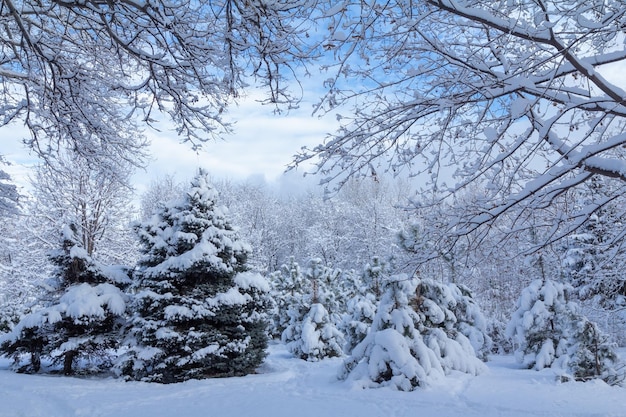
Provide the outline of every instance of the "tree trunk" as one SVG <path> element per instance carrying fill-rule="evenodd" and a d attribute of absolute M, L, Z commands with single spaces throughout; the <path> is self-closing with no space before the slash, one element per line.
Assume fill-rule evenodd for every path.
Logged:
<path fill-rule="evenodd" d="M 64 360 L 64 366 L 63 371 L 65 375 L 71 375 L 73 372 L 72 367 L 73 361 L 77 353 L 77 352 L 73 350 L 65 353 Z"/>

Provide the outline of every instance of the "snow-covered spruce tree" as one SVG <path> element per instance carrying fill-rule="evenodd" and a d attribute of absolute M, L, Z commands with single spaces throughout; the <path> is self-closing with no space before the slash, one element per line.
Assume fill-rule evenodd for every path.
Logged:
<path fill-rule="evenodd" d="M 348 300 L 342 328 L 346 341 L 344 348 L 344 352 L 349 354 L 355 346 L 361 342 L 368 333 L 375 316 L 377 305 L 380 300 L 383 282 L 386 281 L 388 265 L 381 261 L 379 257 L 373 257 L 371 262 L 366 265 L 362 274 L 358 275 L 354 274 L 351 283 L 354 288 L 354 295 Z M 342 281 L 347 281 L 345 276 Z"/>
<path fill-rule="evenodd" d="M 596 324 L 581 315 L 577 314 L 571 318 L 568 329 L 570 333 L 567 342 L 566 354 L 561 365 L 575 380 L 584 381 L 595 379 L 601 379 L 612 385 L 622 383 L 625 377 L 624 366 L 620 361 L 615 351 L 615 344 L 610 342 L 608 336 L 601 331 Z"/>
<path fill-rule="evenodd" d="M 360 381 L 365 386 L 391 386 L 401 390 L 412 390 L 419 386 L 427 385 L 432 381 L 454 370 L 476 375 L 484 370 L 484 365 L 477 357 L 469 340 L 460 331 L 456 330 L 456 318 L 449 307 L 454 306 L 455 300 L 448 286 L 437 284 L 430 280 L 419 280 L 402 274 L 389 278 L 369 333 L 352 351 L 351 357 L 346 360 L 339 378 Z"/>
<path fill-rule="evenodd" d="M 217 191 L 211 186 L 208 174 L 201 169 L 192 181 L 190 189 L 180 201 L 168 203 L 151 219 L 135 226 L 143 252 L 136 275 L 135 314 L 128 332 L 131 345 L 128 352 L 117 364 L 118 372 L 136 380 L 171 383 L 192 379 L 241 375 L 253 372 L 263 361 L 267 344 L 266 319 L 269 285 L 260 275 L 246 271 L 246 258 L 250 250 L 230 224 L 225 208 L 217 206 Z"/>
<path fill-rule="evenodd" d="M 270 283 L 272 287 L 271 295 L 274 301 L 274 309 L 270 326 L 270 333 L 275 337 L 280 338 L 282 334 L 289 324 L 291 318 L 290 309 L 300 303 L 305 295 L 309 292 L 307 281 L 294 257 L 290 257 L 288 263 L 282 265 L 280 270 L 276 271 L 269 276 Z"/>
<path fill-rule="evenodd" d="M 451 283 L 445 284 L 429 279 L 420 279 L 417 290 L 416 309 L 422 316 L 424 326 L 429 329 L 426 334 L 430 336 L 438 335 L 432 340 L 441 339 L 445 344 L 447 338 L 457 341 L 469 355 L 475 355 L 485 361 L 491 348 L 491 339 L 488 334 L 486 320 L 480 308 L 475 302 L 469 289 L 465 286 Z M 445 333 L 446 337 L 439 334 L 439 329 Z"/>
<path fill-rule="evenodd" d="M 515 353 L 518 361 L 528 368 L 539 370 L 551 366 L 557 358 L 565 353 L 565 337 L 568 333 L 568 326 L 572 317 L 576 315 L 574 302 L 569 301 L 566 292 L 570 287 L 564 284 L 545 279 L 537 279 L 525 288 L 517 302 L 516 309 L 512 315 L 507 331 L 508 335 L 513 338 L 517 346 Z"/>
<path fill-rule="evenodd" d="M 356 381 L 366 387 L 390 386 L 403 391 L 411 391 L 417 387 L 426 385 L 431 381 L 444 376 L 444 370 L 435 352 L 428 347 L 418 328 L 422 319 L 411 305 L 419 281 L 404 275 L 398 275 L 390 278 L 387 283 L 370 330 L 364 339 L 352 350 L 351 355 L 344 363 L 339 375 L 341 379 Z"/>
<path fill-rule="evenodd" d="M 51 255 L 51 262 L 56 265 L 56 272 L 49 284 L 50 291 L 41 302 L 42 307 L 24 316 L 8 335 L 1 340 L 2 352 L 14 358 L 14 369 L 24 372 L 36 372 L 40 370 L 42 358 L 49 359 L 53 365 L 62 363 L 64 374 L 71 374 L 78 371 L 85 372 L 96 372 L 110 367 L 112 354 L 112 350 L 118 346 L 119 332 L 124 323 L 124 314 L 126 307 L 126 299 L 120 287 L 129 284 L 128 274 L 123 269 L 101 266 L 89 256 L 76 237 L 76 226 L 70 225 L 63 228 L 62 248 Z M 25 355 L 28 355 L 27 364 L 22 364 Z"/>
<path fill-rule="evenodd" d="M 308 361 L 317 361 L 327 357 L 337 357 L 343 354 L 342 347 L 344 343 L 343 335 L 337 328 L 339 317 L 337 310 L 337 299 L 329 285 L 333 277 L 337 276 L 337 272 L 323 265 L 321 259 L 315 258 L 310 261 L 304 274 L 310 291 L 289 307 L 290 320 L 288 325 L 282 334 L 281 339 L 295 356 Z"/>
<path fill-rule="evenodd" d="M 518 345 L 516 355 L 519 361 L 529 368 L 538 370 L 549 367 L 570 375 L 577 380 L 602 379 L 609 383 L 618 383 L 624 378 L 615 370 L 619 362 L 613 346 L 595 324 L 582 315 L 577 304 L 568 300 L 568 292 L 574 290 L 567 285 L 548 280 L 535 280 L 523 291 L 517 303 L 517 309 L 513 314 L 508 330 L 510 335 L 515 338 Z"/>
<path fill-rule="evenodd" d="M 470 296 L 462 293 L 458 286 L 454 284 L 443 284 L 430 279 L 420 279 L 417 284 L 415 296 L 412 300 L 412 305 L 420 319 L 416 325 L 429 348 L 434 351 L 446 373 L 455 370 L 471 374 L 478 374 L 485 368 L 477 357 L 477 352 L 481 352 L 480 356 L 486 360 L 486 352 L 482 355 L 482 349 L 488 349 L 489 339 L 486 333 L 486 321 L 479 310 L 473 302 Z"/>

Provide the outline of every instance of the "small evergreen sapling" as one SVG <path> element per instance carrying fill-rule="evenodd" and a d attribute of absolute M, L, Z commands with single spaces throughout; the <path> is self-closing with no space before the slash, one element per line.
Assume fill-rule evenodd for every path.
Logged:
<path fill-rule="evenodd" d="M 421 279 L 417 291 L 417 311 L 423 315 L 424 326 L 433 334 L 439 329 L 443 330 L 448 338 L 452 339 L 459 343 L 470 356 L 476 356 L 483 360 L 487 360 L 487 355 L 491 348 L 491 339 L 488 334 L 486 320 L 480 308 L 473 299 L 471 292 L 467 287 L 453 283 L 443 284 L 430 279 Z"/>
<path fill-rule="evenodd" d="M 304 275 L 307 281 L 310 292 L 294 302 L 289 308 L 290 319 L 288 325 L 282 334 L 281 340 L 295 356 L 308 361 L 317 361 L 327 357 L 334 357 L 343 355 L 342 347 L 344 343 L 343 335 L 337 328 L 336 324 L 339 319 L 337 298 L 334 294 L 330 285 L 336 275 L 336 271 L 324 266 L 320 259 L 312 259 Z"/>
<path fill-rule="evenodd" d="M 352 297 L 348 300 L 347 304 L 346 313 L 342 327 L 346 342 L 344 348 L 344 352 L 349 354 L 355 346 L 363 340 L 369 331 L 375 315 L 377 306 L 381 296 L 382 287 L 387 278 L 387 265 L 381 261 L 379 257 L 374 257 L 371 262 L 367 264 L 360 277 L 353 273 L 351 283 L 354 288 Z"/>
<path fill-rule="evenodd" d="M 279 339 L 288 326 L 291 318 L 290 310 L 293 306 L 297 306 L 308 291 L 306 279 L 302 273 L 299 265 L 292 256 L 287 263 L 281 266 L 280 270 L 274 272 L 269 277 L 272 289 L 271 293 L 274 301 L 274 307 L 271 326 L 270 333 Z"/>
<path fill-rule="evenodd" d="M 459 329 L 459 320 L 455 317 L 454 310 L 458 308 L 457 296 L 462 300 L 463 296 L 457 286 L 449 286 L 425 279 L 409 278 L 405 275 L 398 275 L 389 279 L 370 330 L 361 343 L 354 347 L 340 374 L 340 378 L 358 381 L 365 386 L 390 386 L 402 390 L 412 390 L 420 386 L 424 386 L 454 370 L 476 375 L 484 371 L 484 365 L 477 357 L 471 342 Z M 483 333 L 481 329 L 473 327 L 472 332 Z M 461 321 L 467 325 L 468 321 Z"/>
<path fill-rule="evenodd" d="M 353 348 L 351 355 L 344 363 L 339 375 L 340 379 L 351 380 L 364 387 L 375 387 L 388 386 L 404 391 L 410 391 L 444 376 L 444 370 L 435 352 L 428 347 L 417 327 L 422 320 L 411 304 L 419 281 L 404 275 L 390 277 L 387 283 L 370 330 L 363 340 Z"/>
<path fill-rule="evenodd" d="M 575 306 L 567 297 L 566 291 L 569 287 L 563 284 L 548 280 L 536 280 L 523 290 L 517 302 L 517 309 L 512 315 L 507 331 L 517 344 L 516 354 L 518 361 L 527 367 L 538 370 L 552 366 L 556 358 L 565 353 L 565 339 L 568 334 L 568 324 L 572 317 L 576 316 Z"/>
<path fill-rule="evenodd" d="M 582 315 L 577 304 L 568 300 L 568 291 L 572 290 L 568 285 L 548 280 L 536 280 L 524 289 L 517 303 L 517 309 L 513 314 L 508 330 L 511 337 L 514 337 L 518 345 L 516 352 L 519 361 L 529 368 L 538 370 L 549 367 L 559 371 L 564 379 L 569 379 L 568 375 L 577 380 L 602 379 L 608 383 L 614 384 L 622 381 L 624 377 L 616 370 L 621 367 L 614 346 L 595 324 Z"/>

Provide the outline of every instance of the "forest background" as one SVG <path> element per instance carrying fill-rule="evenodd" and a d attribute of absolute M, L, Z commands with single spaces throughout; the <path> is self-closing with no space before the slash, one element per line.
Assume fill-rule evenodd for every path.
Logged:
<path fill-rule="evenodd" d="M 361 271 L 377 256 L 397 271 L 469 286 L 485 312 L 499 348 L 508 349 L 502 330 L 522 289 L 537 278 L 571 282 L 586 312 L 619 343 L 624 345 L 623 318 L 626 290 L 623 269 L 623 124 L 621 64 L 623 60 L 623 5 L 609 1 L 587 8 L 574 1 L 547 6 L 541 2 L 503 2 L 500 8 L 478 2 L 435 1 L 419 3 L 410 11 L 400 2 L 387 5 L 319 2 L 307 28 L 295 24 L 307 18 L 297 2 L 283 8 L 256 9 L 252 15 L 239 9 L 242 41 L 233 42 L 231 25 L 214 36 L 232 49 L 214 51 L 210 43 L 165 43 L 166 51 L 157 62 L 161 71 L 147 71 L 145 56 L 130 48 L 129 59 L 120 61 L 120 77 L 131 64 L 148 74 L 142 90 L 126 102 L 153 128 L 160 117 L 171 116 L 180 137 L 194 150 L 202 146 L 198 131 L 218 138 L 231 128 L 222 119 L 227 103 L 254 78 L 269 92 L 263 99 L 279 109 L 297 101 L 283 85 L 285 72 L 314 57 L 330 75 L 322 83 L 324 91 L 315 109 L 342 122 L 336 133 L 320 147 L 295 150 L 295 164 L 316 171 L 329 194 L 313 191 L 287 196 L 261 181 L 214 180 L 226 205 L 254 250 L 249 263 L 259 272 L 270 274 L 292 257 L 305 266 L 312 257 L 335 269 Z M 82 218 L 83 242 L 89 253 L 103 262 L 130 265 L 136 260 L 135 243 L 127 226 L 129 221 L 146 218 L 158 202 L 181 192 L 183 180 L 164 175 L 147 185 L 138 204 L 131 177 L 145 161 L 146 139 L 115 104 L 120 86 L 92 68 L 72 68 L 72 57 L 85 51 L 79 42 L 55 45 L 53 36 L 45 47 L 63 51 L 52 61 L 44 48 L 32 44 L 12 12 L 1 15 L 26 38 L 22 44 L 40 59 L 31 60 L 6 52 L 14 66 L 4 69 L 5 124 L 23 122 L 28 128 L 25 142 L 44 162 L 32 169 L 32 196 L 19 199 L 9 177 L 3 181 L 3 317 L 14 320 L 45 285 L 49 269 L 47 254 L 58 242 L 59 231 L 69 217 Z M 79 84 L 84 102 L 47 101 L 52 96 L 61 97 Z M 197 75 L 164 61 L 185 54 Z M 167 89 L 171 80 L 194 85 L 202 94 L 201 100 L 185 89 Z M 22 77 L 17 70 L 41 68 L 52 80 Z M 141 12 L 122 8 L 129 21 L 120 33 L 141 21 Z M 89 11 L 68 3 L 61 10 L 81 20 Z M 197 8 L 186 13 L 170 11 L 182 28 Z M 15 88 L 20 88 L 37 99 L 25 108 Z M 249 40 L 267 40 L 266 33 L 279 34 L 270 46 Z M 310 31 L 317 42 L 314 49 L 303 48 Z M 64 65 L 73 70 L 57 78 L 56 67 Z M 225 56 L 232 60 L 204 62 L 207 56 Z M 252 74 L 244 75 L 249 63 L 259 61 Z M 449 39 L 433 35 L 452 27 Z M 101 53 L 106 45 L 97 43 L 91 53 Z M 37 9 L 43 21 L 56 17 Z M 199 51 L 176 47 L 198 45 Z M 96 15 L 109 13 L 94 6 Z M 421 53 L 422 62 L 410 56 Z M 346 106 L 355 112 L 346 117 Z"/>

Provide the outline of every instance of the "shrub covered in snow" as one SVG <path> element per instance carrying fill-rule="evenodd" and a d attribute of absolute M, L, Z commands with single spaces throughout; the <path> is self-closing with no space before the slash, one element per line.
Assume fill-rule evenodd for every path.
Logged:
<path fill-rule="evenodd" d="M 517 308 L 513 315 L 507 331 L 517 344 L 516 355 L 519 362 L 530 368 L 538 370 L 551 367 L 578 380 L 585 380 L 599 378 L 611 383 L 618 383 L 622 378 L 617 373 L 618 360 L 614 347 L 596 326 L 580 313 L 578 305 L 568 299 L 569 286 L 549 280 L 536 280 L 524 289 L 517 303 Z"/>
<path fill-rule="evenodd" d="M 615 346 L 603 332 L 592 322 L 584 316 L 578 315 L 570 319 L 570 337 L 567 344 L 566 356 L 564 355 L 563 365 L 576 380 L 585 381 L 592 379 L 601 379 L 610 384 L 618 384 L 624 381 L 624 365 L 620 361 L 615 351 Z"/>
<path fill-rule="evenodd" d="M 331 321 L 329 314 L 323 305 L 319 303 L 313 303 L 310 308 L 303 318 L 301 322 L 295 323 L 285 331 L 285 339 L 292 338 L 286 347 L 296 356 L 302 359 L 310 361 L 317 361 L 329 357 L 336 357 L 342 355 L 343 335 Z M 293 332 L 292 336 L 289 332 Z"/>
<path fill-rule="evenodd" d="M 348 301 L 346 314 L 342 326 L 342 330 L 345 336 L 346 342 L 344 346 L 344 352 L 349 354 L 355 346 L 363 340 L 368 333 L 375 316 L 377 304 L 374 294 L 367 292 L 356 294 L 353 298 Z"/>
<path fill-rule="evenodd" d="M 460 332 L 454 328 L 455 318 L 450 308 L 454 299 L 446 288 L 429 280 L 421 280 L 401 275 L 393 277 L 388 281 L 369 333 L 352 351 L 351 355 L 345 362 L 339 378 L 358 381 L 365 386 L 391 386 L 401 390 L 412 390 L 419 386 L 423 386 L 453 370 L 474 374 L 480 373 L 484 368 L 482 362 L 477 358 L 469 340 Z"/>
<path fill-rule="evenodd" d="M 128 332 L 130 346 L 128 352 L 118 361 L 117 370 L 128 377 L 141 380 L 168 383 L 209 377 L 243 375 L 254 371 L 263 361 L 267 344 L 266 325 L 269 285 L 260 275 L 246 272 L 246 259 L 250 250 L 247 244 L 243 243 L 227 218 L 226 209 L 216 206 L 217 192 L 210 184 L 207 173 L 200 171 L 193 181 L 191 188 L 182 200 L 166 205 L 150 220 L 136 226 L 143 253 L 136 276 L 135 314 Z"/>
<path fill-rule="evenodd" d="M 567 299 L 566 292 L 567 287 L 563 284 L 548 280 L 535 280 L 528 287 L 524 289 L 518 301 L 507 330 L 508 334 L 515 340 L 517 347 L 515 353 L 519 362 L 528 368 L 539 369 L 550 367 L 564 349 L 563 345 L 559 346 L 567 334 L 569 320 L 575 313 L 575 305 Z"/>
<path fill-rule="evenodd" d="M 75 228 L 68 226 L 63 229 L 62 248 L 50 257 L 57 268 L 55 277 L 51 281 L 50 291 L 42 302 L 42 307 L 26 315 L 1 341 L 2 352 L 14 357 L 14 369 L 27 372 L 36 372 L 40 370 L 42 357 L 50 360 L 54 364 L 62 363 L 64 373 L 69 374 L 78 371 L 101 370 L 109 366 L 113 348 L 118 347 L 119 331 L 123 324 L 126 307 L 126 297 L 118 286 L 129 280 L 122 269 L 105 268 L 94 261 L 82 247 L 75 236 Z"/>

